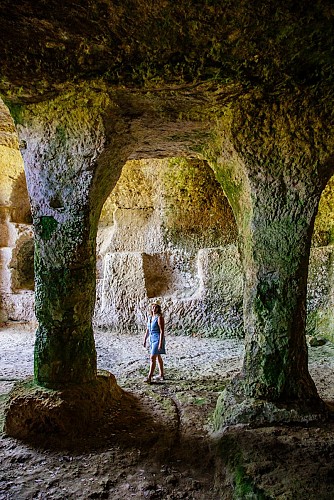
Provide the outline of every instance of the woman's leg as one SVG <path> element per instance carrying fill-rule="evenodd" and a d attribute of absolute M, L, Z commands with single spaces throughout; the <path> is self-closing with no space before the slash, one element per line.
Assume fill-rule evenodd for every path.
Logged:
<path fill-rule="evenodd" d="M 163 360 L 160 354 L 157 357 L 158 361 L 159 369 L 159 371 L 160 376 L 163 380 L 164 376 L 164 367 Z"/>
<path fill-rule="evenodd" d="M 155 370 L 156 365 L 156 361 L 157 355 L 151 355 L 150 360 L 150 369 L 148 377 L 148 379 L 150 382 L 152 378 Z"/>

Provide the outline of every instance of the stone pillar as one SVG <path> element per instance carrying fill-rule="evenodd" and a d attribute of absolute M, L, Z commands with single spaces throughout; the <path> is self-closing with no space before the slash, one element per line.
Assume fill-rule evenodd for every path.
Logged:
<path fill-rule="evenodd" d="M 224 184 L 234 210 L 239 230 L 244 271 L 244 310 L 245 352 L 242 372 L 227 388 L 218 401 L 215 415 L 217 428 L 225 424 L 312 420 L 322 414 L 324 406 L 317 393 L 316 387 L 308 372 L 308 358 L 305 334 L 307 278 L 309 256 L 314 220 L 322 190 L 330 174 L 330 165 L 325 166 L 326 149 L 312 150 L 311 143 L 306 142 L 312 135 L 312 121 L 298 125 L 307 127 L 299 137 L 292 138 L 297 126 L 284 116 L 288 108 L 279 110 L 277 106 L 264 110 L 259 106 L 237 113 L 231 132 L 235 148 L 234 155 L 239 157 L 239 164 L 230 160 L 225 165 Z M 323 154 L 324 164 L 319 163 Z M 220 170 L 224 168 L 221 161 Z"/>
<path fill-rule="evenodd" d="M 308 372 L 308 361 L 305 335 L 307 272 L 313 223 L 320 194 L 311 193 L 306 189 L 301 190 L 309 196 L 301 196 L 301 192 L 286 184 L 283 178 L 274 180 L 267 177 L 264 181 L 252 187 L 253 200 L 252 213 L 244 242 L 245 286 L 244 297 L 244 322 L 246 341 L 243 374 L 245 392 L 246 396 L 274 401 L 296 401 L 307 404 L 318 400 L 315 386 Z"/>
<path fill-rule="evenodd" d="M 96 354 L 92 326 L 92 317 L 95 301 L 96 273 L 96 235 L 99 213 L 105 198 L 117 180 L 125 160 L 117 148 L 117 136 L 114 142 L 110 141 L 110 150 L 105 148 L 105 124 L 103 120 L 103 110 L 109 106 L 108 97 L 99 93 L 95 94 L 89 89 L 83 89 L 82 93 L 61 96 L 54 101 L 29 107 L 22 111 L 22 123 L 19 127 L 20 138 L 27 145 L 23 152 L 29 193 L 31 201 L 35 238 L 35 310 L 39 326 L 36 333 L 34 373 L 36 383 L 49 388 L 56 389 L 65 385 L 86 383 L 96 378 Z M 109 115 L 112 121 L 112 113 L 109 108 Z"/>
<path fill-rule="evenodd" d="M 16 384 L 7 401 L 4 433 L 22 439 L 38 437 L 42 435 L 63 437 L 87 435 L 95 430 L 105 418 L 107 408 L 123 396 L 112 373 L 97 370 L 95 345 L 92 326 L 92 316 L 95 302 L 96 272 L 96 235 L 99 216 L 104 200 L 116 183 L 128 155 L 128 133 L 118 134 L 110 126 L 107 140 L 103 110 L 107 109 L 108 117 L 114 125 L 117 121 L 109 106 L 108 96 L 89 89 L 59 97 L 53 101 L 30 106 L 22 110 L 19 134 L 26 147 L 23 152 L 29 194 L 31 201 L 35 240 L 35 306 L 38 325 L 35 344 L 34 383 L 29 380 Z"/>
<path fill-rule="evenodd" d="M 39 324 L 36 334 L 34 371 L 36 383 L 53 388 L 71 383 L 79 384 L 93 380 L 96 376 L 96 356 L 91 319 L 95 301 L 95 255 L 94 238 L 90 238 L 87 226 L 88 215 L 81 214 L 79 210 L 57 220 L 53 215 L 34 214 L 35 240 L 35 304 L 36 316 Z"/>

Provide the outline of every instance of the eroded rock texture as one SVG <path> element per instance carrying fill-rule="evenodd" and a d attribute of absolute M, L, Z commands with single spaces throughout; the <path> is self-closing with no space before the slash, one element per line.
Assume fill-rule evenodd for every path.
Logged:
<path fill-rule="evenodd" d="M 333 7 L 325 0 L 299 6 L 294 2 L 206 2 L 200 6 L 185 1 L 148 3 L 137 0 L 119 5 L 108 1 L 66 2 L 56 6 L 52 3 L 1 2 L 0 17 L 2 39 L 0 88 L 15 118 L 21 139 L 35 233 L 35 271 L 36 315 L 39 323 L 35 352 L 35 381 L 48 387 L 90 381 L 96 379 L 96 358 L 92 330 L 95 291 L 96 239 L 101 209 L 120 177 L 125 163 L 132 160 L 183 158 L 190 162 L 203 162 L 212 169 L 231 206 L 237 226 L 244 287 L 244 326 L 246 345 L 242 375 L 227 390 L 216 410 L 217 427 L 233 421 L 267 421 L 267 406 L 288 409 L 276 418 L 289 420 L 289 411 L 312 418 L 324 409 L 308 372 L 305 334 L 307 274 L 313 227 L 321 194 L 333 173 L 333 53 Z M 220 234 L 199 234 L 206 216 L 204 206 L 193 214 L 197 229 L 190 245 L 191 226 L 185 216 L 170 207 L 168 190 L 183 170 L 167 168 L 159 203 L 143 188 L 139 194 L 152 197 L 157 223 L 153 237 L 150 232 L 149 207 L 144 203 L 137 243 L 140 249 L 133 253 L 134 234 L 123 240 L 123 254 L 115 251 L 122 232 L 133 223 L 122 205 L 122 195 L 115 191 L 114 234 L 101 253 L 105 255 L 104 285 L 108 287 L 100 312 L 119 307 L 112 290 L 136 283 L 135 302 L 141 304 L 144 294 L 177 297 L 177 287 L 183 288 L 182 306 L 186 312 L 184 284 L 186 276 L 205 308 L 209 302 L 199 291 L 205 281 L 210 294 L 221 290 L 221 252 L 227 252 L 225 226 Z M 118 266 L 124 269 L 120 287 L 113 277 Z M 205 250 L 209 241 L 215 244 L 218 256 Z M 199 247 L 197 281 L 194 274 L 195 251 Z M 191 267 L 188 275 L 182 270 L 185 255 Z M 154 256 L 158 243 L 164 251 L 157 260 Z M 213 331 L 218 319 L 209 313 Z M 218 315 L 231 314 L 224 305 Z M 156 270 L 166 268 L 165 280 Z M 185 229 L 181 237 L 177 222 Z M 167 283 L 173 275 L 174 289 Z M 145 173 L 144 165 L 136 175 Z M 159 192 L 153 182 L 151 191 Z"/>
<path fill-rule="evenodd" d="M 122 399 L 123 391 L 119 388 L 113 375 L 106 371 L 100 370 L 95 380 L 89 384 L 70 386 L 57 391 L 44 388 L 35 384 L 31 378 L 16 384 L 11 394 L 11 398 L 6 411 L 6 421 L 5 432 L 10 435 L 14 435 L 21 439 L 33 439 L 42 442 L 44 436 L 68 439 L 72 437 L 76 439 L 86 437 L 88 433 L 96 434 L 96 428 L 105 422 L 105 412 Z"/>

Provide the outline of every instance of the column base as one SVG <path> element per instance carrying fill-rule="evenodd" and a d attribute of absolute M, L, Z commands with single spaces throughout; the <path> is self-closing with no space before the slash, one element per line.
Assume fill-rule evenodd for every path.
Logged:
<path fill-rule="evenodd" d="M 286 424 L 293 423 L 308 424 L 327 420 L 329 416 L 330 410 L 322 400 L 318 397 L 311 400 L 286 401 L 282 402 L 273 401 L 247 396 L 244 391 L 243 382 L 241 379 L 233 381 L 221 394 L 218 399 L 214 415 L 214 425 L 217 432 L 227 426 L 241 424 L 247 424 L 252 427 L 257 427 L 275 424 Z"/>
<path fill-rule="evenodd" d="M 95 381 L 85 384 L 75 385 L 59 390 L 48 389 L 37 385 L 32 378 L 17 383 L 11 392 L 6 406 L 4 432 L 9 436 L 24 440 L 46 439 L 51 436 L 64 437 L 68 438 L 72 436 L 86 436 L 96 431 L 102 421 L 107 409 L 112 408 L 113 404 L 121 399 L 123 394 L 122 389 L 118 386 L 114 375 L 101 369 Z"/>

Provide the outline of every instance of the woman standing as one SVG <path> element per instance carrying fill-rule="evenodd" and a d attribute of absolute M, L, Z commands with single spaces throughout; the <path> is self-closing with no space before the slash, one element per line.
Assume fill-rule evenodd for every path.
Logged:
<path fill-rule="evenodd" d="M 156 361 L 158 360 L 160 379 L 164 381 L 164 368 L 163 361 L 161 355 L 166 353 L 165 350 L 164 323 L 164 319 L 161 310 L 161 306 L 157 303 L 152 304 L 151 315 L 148 321 L 145 335 L 143 344 L 146 348 L 146 341 L 149 336 L 150 348 L 150 368 L 148 376 L 145 381 L 146 383 L 151 384 L 153 375 L 156 367 Z"/>

